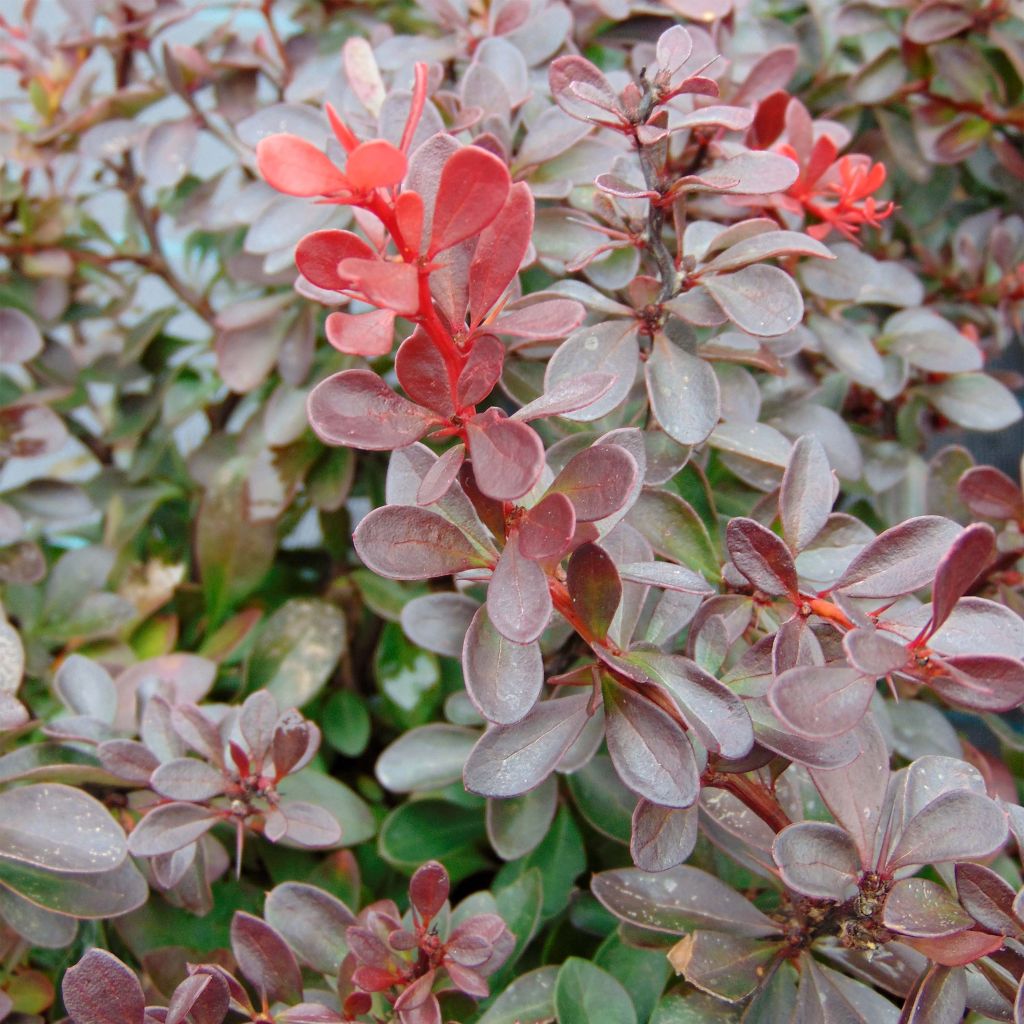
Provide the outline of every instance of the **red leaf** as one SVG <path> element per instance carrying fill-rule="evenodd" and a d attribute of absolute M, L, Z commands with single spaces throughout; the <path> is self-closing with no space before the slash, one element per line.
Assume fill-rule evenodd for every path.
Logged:
<path fill-rule="evenodd" d="M 296 248 L 295 261 L 300 273 L 316 286 L 328 290 L 341 291 L 348 285 L 338 274 L 338 265 L 343 259 L 353 258 L 374 259 L 374 253 L 364 240 L 351 232 L 338 230 L 323 230 L 310 233 L 303 237 Z"/>
<path fill-rule="evenodd" d="M 338 274 L 345 282 L 345 287 L 359 290 L 371 304 L 390 309 L 397 315 L 414 315 L 419 309 L 418 276 L 417 268 L 413 264 L 399 263 L 376 259 L 346 258 L 339 263 Z"/>
<path fill-rule="evenodd" d="M 362 314 L 335 312 L 329 315 L 325 324 L 326 337 L 330 344 L 340 352 L 372 358 L 388 354 L 393 345 L 395 313 L 388 309 L 381 309 Z"/>
<path fill-rule="evenodd" d="M 534 485 L 544 467 L 544 448 L 539 436 L 526 424 L 502 418 L 497 409 L 489 409 L 486 413 L 473 417 L 466 425 L 466 437 L 472 460 L 474 477 L 480 490 L 485 496 L 500 500 L 513 500 L 523 495 Z"/>
<path fill-rule="evenodd" d="M 367 450 L 387 450 L 403 447 L 422 437 L 438 420 L 425 409 L 406 400 L 390 389 L 378 375 L 366 370 L 348 370 L 328 377 L 313 389 L 308 400 L 308 414 L 313 431 L 327 444 L 361 448 Z"/>
<path fill-rule="evenodd" d="M 424 205 L 422 197 L 416 192 L 408 190 L 402 192 L 395 201 L 394 207 L 397 224 L 403 241 L 418 253 L 422 244 L 422 234 L 424 218 Z"/>
<path fill-rule="evenodd" d="M 602 519 L 618 511 L 629 497 L 634 487 L 638 473 L 637 461 L 620 445 L 609 444 L 593 446 L 580 452 L 569 461 L 552 483 L 550 491 L 564 494 L 572 501 L 578 522 L 590 522 Z"/>
<path fill-rule="evenodd" d="M 401 182 L 407 170 L 407 163 L 405 155 L 391 143 L 383 139 L 377 139 L 359 144 L 349 155 L 345 169 L 345 176 L 353 189 L 368 190 L 395 185 Z"/>
<path fill-rule="evenodd" d="M 904 942 L 935 963 L 951 967 L 962 966 L 989 954 L 1002 947 L 1006 938 L 1001 935 L 991 935 L 973 930 L 961 932 L 952 936 L 937 939 L 919 938 L 903 938 Z"/>
<path fill-rule="evenodd" d="M 482 335 L 476 339 L 458 379 L 456 400 L 460 407 L 475 406 L 489 395 L 500 378 L 502 371 L 505 353 L 504 347 L 499 340 L 492 335 Z"/>
<path fill-rule="evenodd" d="M 431 257 L 478 233 L 493 221 L 502 210 L 510 189 L 510 177 L 505 164 L 495 156 L 478 147 L 470 146 L 456 151 L 446 162 L 442 171 L 433 216 L 431 238 L 427 253 Z"/>
<path fill-rule="evenodd" d="M 582 322 L 586 312 L 583 304 L 571 299 L 550 299 L 531 302 L 527 305 L 509 309 L 496 319 L 490 326 L 497 333 L 534 340 L 544 340 L 564 338 Z"/>
<path fill-rule="evenodd" d="M 497 217 L 480 235 L 470 267 L 469 302 L 472 315 L 471 322 L 477 325 L 497 302 L 515 277 L 530 245 L 534 219 L 534 204 L 532 195 L 526 182 L 519 182 L 511 187 L 504 205 Z"/>
<path fill-rule="evenodd" d="M 288 134 L 274 134 L 259 141 L 256 152 L 260 173 L 273 188 L 285 194 L 303 197 L 312 197 L 331 194 L 347 189 L 348 179 L 317 146 L 299 137 Z"/>
<path fill-rule="evenodd" d="M 292 1004 L 301 1000 L 303 987 L 301 971 L 293 953 L 284 940 L 273 928 L 258 918 L 237 910 L 231 922 L 231 948 L 242 972 L 255 988 L 271 1002 L 280 1001 Z"/>
<path fill-rule="evenodd" d="M 527 512 L 519 527 L 519 549 L 527 559 L 538 560 L 559 557 L 564 554 L 570 544 L 575 530 L 576 520 L 572 503 L 564 494 L 550 493 Z"/>
<path fill-rule="evenodd" d="M 408 396 L 416 402 L 433 410 L 446 419 L 452 417 L 455 412 L 445 361 L 439 349 L 422 328 L 417 328 L 399 347 L 395 360 L 395 369 L 398 380 Z"/>
<path fill-rule="evenodd" d="M 448 897 L 450 885 L 448 875 L 443 866 L 435 861 L 430 861 L 417 869 L 410 880 L 409 889 L 410 902 L 422 919 L 429 921 L 439 913 Z"/>
<path fill-rule="evenodd" d="M 574 611 L 581 620 L 592 637 L 599 639 L 605 638 L 622 597 L 622 584 L 612 559 L 603 549 L 592 543 L 583 543 L 573 554 L 569 561 L 567 569 L 567 584 Z"/>

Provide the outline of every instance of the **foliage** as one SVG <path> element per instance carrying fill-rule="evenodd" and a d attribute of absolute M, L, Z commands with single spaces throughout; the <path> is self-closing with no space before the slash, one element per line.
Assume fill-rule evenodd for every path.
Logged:
<path fill-rule="evenodd" d="M 1019 450 L 1018 375 L 1001 367 L 1021 334 L 1024 25 L 1018 3 L 539 0 L 194 5 L 91 2 L 25 6 L 20 21 L 0 22 L 10 93 L 0 110 L 0 291 L 0 1019 L 15 1024 L 255 1024 L 768 1021 L 1024 1021 L 1024 813 L 1019 802 L 1024 694 L 1024 498 L 1017 480 L 950 442 L 950 429 L 994 433 Z"/>

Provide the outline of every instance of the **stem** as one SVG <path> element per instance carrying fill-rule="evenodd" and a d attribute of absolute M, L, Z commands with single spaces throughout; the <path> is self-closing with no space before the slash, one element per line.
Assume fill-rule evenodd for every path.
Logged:
<path fill-rule="evenodd" d="M 761 782 L 746 775 L 722 773 L 710 770 L 704 773 L 702 780 L 703 785 L 722 789 L 730 793 L 777 832 L 788 826 L 791 821 L 772 792 Z"/>

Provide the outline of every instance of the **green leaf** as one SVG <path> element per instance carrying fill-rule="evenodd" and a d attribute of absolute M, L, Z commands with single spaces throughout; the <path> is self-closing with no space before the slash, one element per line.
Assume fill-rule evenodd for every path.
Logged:
<path fill-rule="evenodd" d="M 417 708 L 423 695 L 436 687 L 440 680 L 440 669 L 437 657 L 410 643 L 406 638 L 400 627 L 393 623 L 387 623 L 382 632 L 375 662 L 376 675 L 382 691 L 403 711 L 412 712 Z"/>
<path fill-rule="evenodd" d="M 298 707 L 307 703 L 319 693 L 346 648 L 346 624 L 342 612 L 335 606 L 316 599 L 296 598 L 287 602 L 264 623 L 255 643 L 247 668 L 247 688 L 251 691 L 265 688 L 275 697 L 282 708 Z"/>
<path fill-rule="evenodd" d="M 567 777 L 569 788 L 575 802 L 587 823 L 604 835 L 628 845 L 631 836 L 632 816 L 637 800 L 635 795 L 623 785 L 612 765 L 610 757 L 602 754 L 595 756 L 582 768 Z"/>
<path fill-rule="evenodd" d="M 535 934 L 540 923 L 543 900 L 543 882 L 540 870 L 532 867 L 511 884 L 497 891 L 495 897 L 498 911 L 516 940 L 514 950 L 491 983 L 493 990 L 500 990 L 508 980 L 514 966 Z"/>
<path fill-rule="evenodd" d="M 594 956 L 594 963 L 616 978 L 631 996 L 639 1021 L 648 1021 L 655 1008 L 671 972 L 670 965 L 664 951 L 636 947 L 625 944 L 616 932 L 607 937 Z"/>
<path fill-rule="evenodd" d="M 654 489 L 644 489 L 630 515 L 630 523 L 642 533 L 659 554 L 702 573 L 712 581 L 720 579 L 721 561 L 705 525 L 691 505 L 682 498 L 668 492 Z"/>
<path fill-rule="evenodd" d="M 453 875 L 450 863 L 454 855 L 467 849 L 477 847 L 485 835 L 483 815 L 480 810 L 461 807 L 443 800 L 427 799 L 401 805 L 389 814 L 381 826 L 378 847 L 381 854 L 392 865 L 402 870 L 413 870 L 425 861 L 433 859 L 441 861 Z"/>
<path fill-rule="evenodd" d="M 569 957 L 559 970 L 555 988 L 555 1006 L 558 1024 L 636 1024 L 637 1018 L 634 1006 L 627 992 L 617 980 L 599 967 L 577 957 Z"/>
<path fill-rule="evenodd" d="M 337 751 L 349 757 L 356 757 L 364 752 L 369 742 L 371 725 L 369 714 L 361 697 L 352 691 L 342 690 L 331 695 L 323 706 L 319 721 L 326 741 Z"/>
<path fill-rule="evenodd" d="M 476 1024 L 538 1024 L 549 1021 L 555 1015 L 554 992 L 559 969 L 550 965 L 523 974 L 502 991 Z"/>

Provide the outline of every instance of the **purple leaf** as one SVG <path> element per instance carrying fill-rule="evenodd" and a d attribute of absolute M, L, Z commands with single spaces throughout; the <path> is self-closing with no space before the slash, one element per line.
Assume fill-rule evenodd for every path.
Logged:
<path fill-rule="evenodd" d="M 21 311 L 13 307 L 0 308 L 0 363 L 25 363 L 41 352 L 44 344 L 42 336 L 34 321 Z"/>
<path fill-rule="evenodd" d="M 154 791 L 172 800 L 204 802 L 223 793 L 226 781 L 220 772 L 204 762 L 193 758 L 179 758 L 161 764 L 153 774 L 150 784 Z"/>
<path fill-rule="evenodd" d="M 308 415 L 313 429 L 326 444 L 362 448 L 368 450 L 387 450 L 403 447 L 419 439 L 438 422 L 438 418 L 427 410 L 404 399 L 387 386 L 378 375 L 367 370 L 347 370 L 327 378 L 313 389 L 308 398 Z"/>
<path fill-rule="evenodd" d="M 627 320 L 615 320 L 591 326 L 581 327 L 568 337 L 549 361 L 544 380 L 545 393 L 550 393 L 558 386 L 576 380 L 589 373 L 602 373 L 611 376 L 615 383 L 603 397 L 566 418 L 581 421 L 592 421 L 609 413 L 623 402 L 633 387 L 639 361 L 639 348 L 636 324 Z"/>
<path fill-rule="evenodd" d="M 598 444 L 586 449 L 573 456 L 554 480 L 547 493 L 564 493 L 574 505 L 577 522 L 594 522 L 613 514 L 621 509 L 633 490 L 638 474 L 636 460 L 621 446 L 614 444 Z"/>
<path fill-rule="evenodd" d="M 876 629 L 860 628 L 848 632 L 842 641 L 850 664 L 865 674 L 877 679 L 884 677 L 907 666 L 911 656 L 908 651 L 905 642 L 897 636 Z"/>
<path fill-rule="evenodd" d="M 806 896 L 839 901 L 847 898 L 855 889 L 861 870 L 861 862 L 856 848 L 847 832 L 835 824 L 819 822 L 802 822 L 784 828 L 778 835 L 773 845 L 773 856 L 783 882 L 791 889 Z"/>
<path fill-rule="evenodd" d="M 219 974 L 192 974 L 177 986 L 169 1003 L 165 1024 L 221 1024 L 227 1014 L 230 1002 L 230 994 L 227 983 Z"/>
<path fill-rule="evenodd" d="M 1016 659 L 995 655 L 958 655 L 953 657 L 933 658 L 931 663 L 945 670 L 945 674 L 929 676 L 930 686 L 949 703 L 974 710 L 997 712 L 1006 712 L 1024 704 L 1024 663 Z"/>
<path fill-rule="evenodd" d="M 709 363 L 674 344 L 660 331 L 654 337 L 653 346 L 645 365 L 645 378 L 652 411 L 665 433 L 681 444 L 689 445 L 702 443 L 709 436 L 719 421 L 721 406 L 718 378 Z"/>
<path fill-rule="evenodd" d="M 955 522 L 939 516 L 922 516 L 910 519 L 882 533 L 855 557 L 832 589 L 843 591 L 851 597 L 890 598 L 913 592 L 931 581 L 938 563 L 962 530 Z"/>
<path fill-rule="evenodd" d="M 907 878 L 896 882 L 886 897 L 882 920 L 885 927 L 900 934 L 918 937 L 936 938 L 948 936 L 971 928 L 974 922 L 971 917 L 942 884 L 923 878 Z"/>
<path fill-rule="evenodd" d="M 929 635 L 939 628 L 949 616 L 958 600 L 965 595 L 974 582 L 990 563 L 995 547 L 995 532 L 986 524 L 976 523 L 967 527 L 954 541 L 940 561 L 936 570 L 932 599 L 932 618 L 929 627 Z"/>
<path fill-rule="evenodd" d="M 752 519 L 740 517 L 732 519 L 727 527 L 726 538 L 730 556 L 737 569 L 759 590 L 773 596 L 787 595 L 796 603 L 799 599 L 799 584 L 792 556 L 784 541 L 766 527 Z"/>
<path fill-rule="evenodd" d="M 510 537 L 493 573 L 487 591 L 487 614 L 491 624 L 498 633 L 517 644 L 529 644 L 536 640 L 546 627 L 551 615 L 552 605 L 547 576 L 537 563 L 523 556 L 518 547 L 518 538 Z"/>
<path fill-rule="evenodd" d="M 238 716 L 238 727 L 245 741 L 251 759 L 258 764 L 262 762 L 268 751 L 273 738 L 275 726 L 280 713 L 276 699 L 265 689 L 249 695 L 243 704 Z"/>
<path fill-rule="evenodd" d="M 513 500 L 522 496 L 535 484 L 544 466 L 544 448 L 539 436 L 526 424 L 502 417 L 497 409 L 492 408 L 468 421 L 466 425 L 466 438 L 472 460 L 473 474 L 480 491 L 488 497 L 501 501 Z"/>
<path fill-rule="evenodd" d="M 642 797 L 666 807 L 684 808 L 691 806 L 698 798 L 700 791 L 700 776 L 692 749 L 684 731 L 672 717 L 649 699 L 609 679 L 605 681 L 606 735 L 609 753 L 616 771 L 625 785 Z"/>
<path fill-rule="evenodd" d="M 566 298 L 538 299 L 533 296 L 527 296 L 510 305 L 489 325 L 495 332 L 513 337 L 534 340 L 552 340 L 564 338 L 582 323 L 586 312 L 582 303 Z"/>
<path fill-rule="evenodd" d="M 641 798 L 637 804 L 632 817 L 630 852 L 635 864 L 644 871 L 659 872 L 675 867 L 688 859 L 696 843 L 698 828 L 698 809 L 696 805 L 684 809 L 663 807 Z"/>
<path fill-rule="evenodd" d="M 279 805 L 278 809 L 285 819 L 285 839 L 294 844 L 311 849 L 323 849 L 337 846 L 342 838 L 342 828 L 331 813 L 321 806 L 303 801 L 286 801 Z"/>
<path fill-rule="evenodd" d="M 367 566 L 380 575 L 394 579 L 423 579 L 449 575 L 469 569 L 483 567 L 488 564 L 460 529 L 434 512 L 416 507 L 391 505 L 375 509 L 361 521 L 352 538 L 358 555 Z"/>
<path fill-rule="evenodd" d="M 75 1024 L 143 1024 L 145 1012 L 145 998 L 140 984 L 134 973 L 112 954 L 102 949 L 91 949 L 65 974 L 62 986 L 62 994 L 65 1006 Z"/>
<path fill-rule="evenodd" d="M 604 549 L 590 542 L 581 545 L 575 550 L 568 563 L 566 581 L 574 612 L 585 629 L 588 642 L 592 639 L 604 640 L 622 598 L 622 585 L 613 561 Z"/>
<path fill-rule="evenodd" d="M 152 774 L 159 766 L 160 762 L 144 743 L 126 740 L 110 740 L 99 745 L 97 752 L 98 759 L 105 770 L 126 781 L 139 785 L 147 785 Z"/>
<path fill-rule="evenodd" d="M 919 977 L 905 999 L 903 1011 L 900 1018 L 900 1024 L 961 1024 L 967 1002 L 967 977 L 964 971 L 934 964 Z"/>
<path fill-rule="evenodd" d="M 194 842 L 207 833 L 222 818 L 217 811 L 191 803 L 177 802 L 156 807 L 147 813 L 130 835 L 128 845 L 133 857 L 151 857 L 172 853 Z"/>
<path fill-rule="evenodd" d="M 231 923 L 231 949 L 242 973 L 258 992 L 272 1002 L 296 1003 L 302 999 L 303 985 L 301 971 L 292 951 L 277 931 L 260 919 L 241 911 L 236 911 Z"/>
<path fill-rule="evenodd" d="M 1006 840 L 1008 827 L 1005 814 L 995 802 L 982 794 L 966 790 L 954 790 L 944 793 L 927 805 L 909 821 L 888 859 L 887 868 L 891 871 L 906 866 L 980 859 L 997 850 Z"/>
<path fill-rule="evenodd" d="M 903 29 L 905 37 L 912 42 L 922 46 L 950 38 L 972 27 L 974 19 L 970 10 L 949 0 L 929 0 L 911 11 Z"/>
<path fill-rule="evenodd" d="M 784 537 L 792 551 L 801 552 L 822 531 L 830 515 L 835 493 L 835 482 L 826 453 L 820 442 L 812 434 L 799 437 L 794 446 L 781 484 L 779 507 Z"/>
<path fill-rule="evenodd" d="M 1016 892 L 1003 878 L 990 869 L 977 864 L 963 863 L 956 866 L 955 873 L 957 892 L 961 903 L 975 921 L 987 931 L 1009 935 L 1018 935 L 1022 928 L 1014 910 Z"/>
<path fill-rule="evenodd" d="M 574 534 L 576 525 L 575 510 L 569 498 L 560 493 L 549 493 L 536 505 L 529 509 L 520 522 L 518 532 L 519 549 L 525 558 L 537 561 L 561 557 L 568 549 Z"/>
<path fill-rule="evenodd" d="M 757 988 L 773 960 L 778 954 L 778 944 L 717 931 L 699 930 L 683 937 L 668 953 L 669 960 L 676 972 L 685 976 L 686 980 L 699 989 L 731 1002 L 741 1001 Z"/>
<path fill-rule="evenodd" d="M 788 255 L 813 256 L 830 260 L 836 258 L 827 247 L 802 232 L 778 230 L 769 230 L 747 237 L 731 245 L 704 266 L 703 272 L 723 273 L 778 256 Z M 697 116 L 709 114 L 706 108 L 693 112 Z M 737 108 L 723 108 L 731 111 Z"/>
<path fill-rule="evenodd" d="M 544 669 L 540 647 L 536 642 L 520 644 L 503 637 L 491 624 L 485 607 L 478 607 L 466 634 L 462 657 L 465 685 L 470 698 L 482 715 L 490 721 L 503 725 L 511 724 L 522 719 L 535 705 L 543 685 Z"/>
<path fill-rule="evenodd" d="M 801 735 L 811 738 L 823 739 L 842 735 L 855 727 L 864 715 L 875 691 L 875 680 L 856 669 L 844 666 L 828 665 L 824 666 L 803 666 L 787 670 L 777 678 L 769 691 L 770 703 L 783 722 Z"/>
<path fill-rule="evenodd" d="M 577 377 L 560 381 L 544 394 L 517 411 L 511 418 L 525 422 L 536 419 L 562 415 L 587 409 L 610 391 L 615 384 L 615 378 L 608 373 L 588 372 Z"/>
<path fill-rule="evenodd" d="M 465 785 L 468 790 L 489 797 L 505 797 L 518 796 L 539 785 L 555 768 L 564 754 L 581 733 L 589 718 L 590 694 L 581 694 L 542 702 L 520 721 L 512 725 L 491 727 L 481 738 L 466 761 L 464 772 Z"/>
<path fill-rule="evenodd" d="M 340 900 L 322 889 L 305 883 L 287 882 L 274 888 L 267 897 L 264 914 L 267 922 L 281 934 L 303 962 L 319 973 L 335 976 L 346 952 L 344 937 L 345 929 L 356 923 L 356 918 Z"/>
<path fill-rule="evenodd" d="M 804 306 L 801 294 L 792 278 L 779 268 L 768 265 L 759 264 L 747 267 L 730 274 L 706 275 L 700 282 L 730 319 L 748 333 L 760 337 L 772 337 L 784 334 L 799 324 L 803 316 Z"/>

